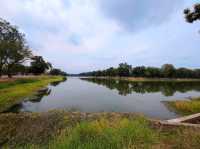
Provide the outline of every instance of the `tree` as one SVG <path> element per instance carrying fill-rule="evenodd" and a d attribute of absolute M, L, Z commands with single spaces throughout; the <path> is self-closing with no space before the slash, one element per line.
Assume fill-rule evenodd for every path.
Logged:
<path fill-rule="evenodd" d="M 176 71 L 175 67 L 171 64 L 164 64 L 161 69 L 163 77 L 168 78 L 176 77 L 175 76 L 175 71 Z"/>
<path fill-rule="evenodd" d="M 135 77 L 145 77 L 145 69 L 147 69 L 143 66 L 139 66 L 132 69 L 132 76 Z"/>
<path fill-rule="evenodd" d="M 1 19 L 0 20 L 0 77 L 2 74 L 3 69 L 5 70 L 9 77 L 12 77 L 12 70 L 15 65 L 21 64 L 25 62 L 31 56 L 31 52 L 28 47 L 25 40 L 25 35 L 19 32 L 16 26 L 11 25 L 10 23 L 5 20 Z"/>
<path fill-rule="evenodd" d="M 121 76 L 127 76 L 125 77 L 130 76 L 130 71 L 131 73 L 132 66 L 127 64 L 128 63 L 122 63 L 120 64 L 119 65 L 118 70 L 118 74 L 121 78 Z"/>
<path fill-rule="evenodd" d="M 193 7 L 193 10 L 188 9 L 188 8 L 184 10 L 185 17 L 187 22 L 192 23 L 195 21 L 200 20 L 200 3 L 197 3 L 199 4 L 195 4 Z"/>
<path fill-rule="evenodd" d="M 149 77 L 154 78 L 155 77 L 159 78 L 161 76 L 160 69 L 159 68 L 151 67 L 147 67 L 145 71 L 145 77 Z"/>
<path fill-rule="evenodd" d="M 59 69 L 55 68 L 53 69 L 48 73 L 51 75 L 58 75 L 67 76 L 67 73 Z"/>
<path fill-rule="evenodd" d="M 176 70 L 176 77 L 179 78 L 192 78 L 196 77 L 195 74 L 195 72 L 190 69 L 186 68 L 180 68 Z"/>
<path fill-rule="evenodd" d="M 35 56 L 31 58 L 32 60 L 30 68 L 31 73 L 36 74 L 34 75 L 38 75 L 44 73 L 46 72 L 44 71 L 51 69 L 52 67 L 52 65 L 48 62 L 45 61 L 42 56 Z"/>

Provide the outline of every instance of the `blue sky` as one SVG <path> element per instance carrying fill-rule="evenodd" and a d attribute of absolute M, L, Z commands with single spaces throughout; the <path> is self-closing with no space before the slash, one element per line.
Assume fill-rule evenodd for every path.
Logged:
<path fill-rule="evenodd" d="M 1 0 L 0 18 L 1 17 L 18 26 L 22 32 L 24 32 L 31 49 L 34 51 L 34 54 L 41 55 L 55 66 L 61 68 L 69 73 L 76 73 L 116 66 L 122 62 L 127 62 L 135 66 L 141 65 L 152 66 L 160 66 L 166 63 L 171 63 L 178 67 L 188 67 L 195 68 L 200 67 L 200 62 L 199 58 L 200 50 L 200 34 L 198 34 L 200 27 L 199 22 L 189 24 L 185 22 L 183 14 L 183 8 L 190 7 L 195 3 L 200 2 L 199 0 L 167 0 L 163 1 L 159 0 L 74 0 L 50 0 L 46 1 L 42 0 Z"/>

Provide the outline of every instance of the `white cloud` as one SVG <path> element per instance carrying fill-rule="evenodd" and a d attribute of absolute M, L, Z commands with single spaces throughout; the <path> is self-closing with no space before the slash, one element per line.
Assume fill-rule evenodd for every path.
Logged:
<path fill-rule="evenodd" d="M 105 12 L 102 11 L 99 6 L 99 0 L 50 0 L 46 1 L 42 0 L 1 0 L 0 18 L 1 17 L 19 26 L 21 30 L 26 33 L 30 46 L 35 50 L 34 52 L 45 57 L 57 67 L 60 67 L 68 72 L 73 72 L 73 73 L 95 69 L 101 69 L 110 66 L 115 66 L 122 61 L 126 61 L 134 65 L 148 64 L 149 65 L 163 62 L 162 59 L 165 59 L 163 55 L 162 49 L 172 48 L 168 54 L 173 54 L 173 52 L 176 47 L 181 47 L 181 43 L 179 41 L 180 36 L 184 36 L 185 41 L 189 33 L 194 28 L 192 25 L 185 26 L 181 19 L 174 22 L 173 23 L 173 18 L 176 20 L 177 15 L 172 14 L 172 19 L 167 21 L 160 26 L 155 26 L 149 29 L 145 29 L 138 33 L 128 32 L 113 19 L 104 16 Z M 171 46 L 176 42 L 175 48 Z M 143 11 L 143 7 L 137 6 Z M 177 13 L 183 13 L 179 9 Z M 186 53 L 179 57 L 183 57 L 188 53 Z M 183 30 L 187 30 L 183 33 L 180 32 Z M 139 18 L 140 21 L 145 18 Z M 195 44 L 200 41 L 194 41 Z M 190 30 L 186 29 L 190 26 Z M 173 35 L 174 31 L 177 35 Z M 122 9 L 118 12 L 121 13 Z M 197 47 L 191 47 L 195 49 Z"/>

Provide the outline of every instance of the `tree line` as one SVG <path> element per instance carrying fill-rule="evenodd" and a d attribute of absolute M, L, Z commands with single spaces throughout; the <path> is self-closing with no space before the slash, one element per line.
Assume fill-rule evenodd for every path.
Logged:
<path fill-rule="evenodd" d="M 28 45 L 25 38 L 25 35 L 19 31 L 19 30 L 16 26 L 12 25 L 4 19 L 0 18 L 0 77 L 3 75 L 8 75 L 8 77 L 12 77 L 12 75 L 20 74 L 22 75 L 26 75 L 30 74 L 39 75 L 45 73 L 47 73 L 53 75 L 67 75 L 67 74 L 59 69 L 55 68 L 53 68 L 52 64 L 44 60 L 42 56 L 38 56 L 34 55 L 33 54 Z"/>
<path fill-rule="evenodd" d="M 175 68 L 172 64 L 164 64 L 161 68 L 155 67 L 149 67 L 141 66 L 133 67 L 130 65 L 126 63 L 121 63 L 117 68 L 111 67 L 107 69 L 103 70 L 94 71 L 82 73 L 78 74 L 81 76 L 94 76 L 96 77 L 101 76 L 120 77 L 137 77 L 156 78 L 200 78 L 200 69 L 179 68 Z"/>

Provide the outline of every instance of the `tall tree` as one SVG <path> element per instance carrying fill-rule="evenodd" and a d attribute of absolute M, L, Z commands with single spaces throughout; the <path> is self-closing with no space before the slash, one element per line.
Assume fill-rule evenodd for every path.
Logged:
<path fill-rule="evenodd" d="M 6 69 L 6 71 L 9 77 L 13 76 L 12 75 L 12 70 L 14 66 L 24 63 L 31 55 L 31 52 L 28 47 L 25 40 L 25 35 L 19 32 L 16 26 L 11 25 L 10 23 L 5 20 L 1 19 L 0 20 L 0 77 L 2 74 L 3 69 Z"/>

